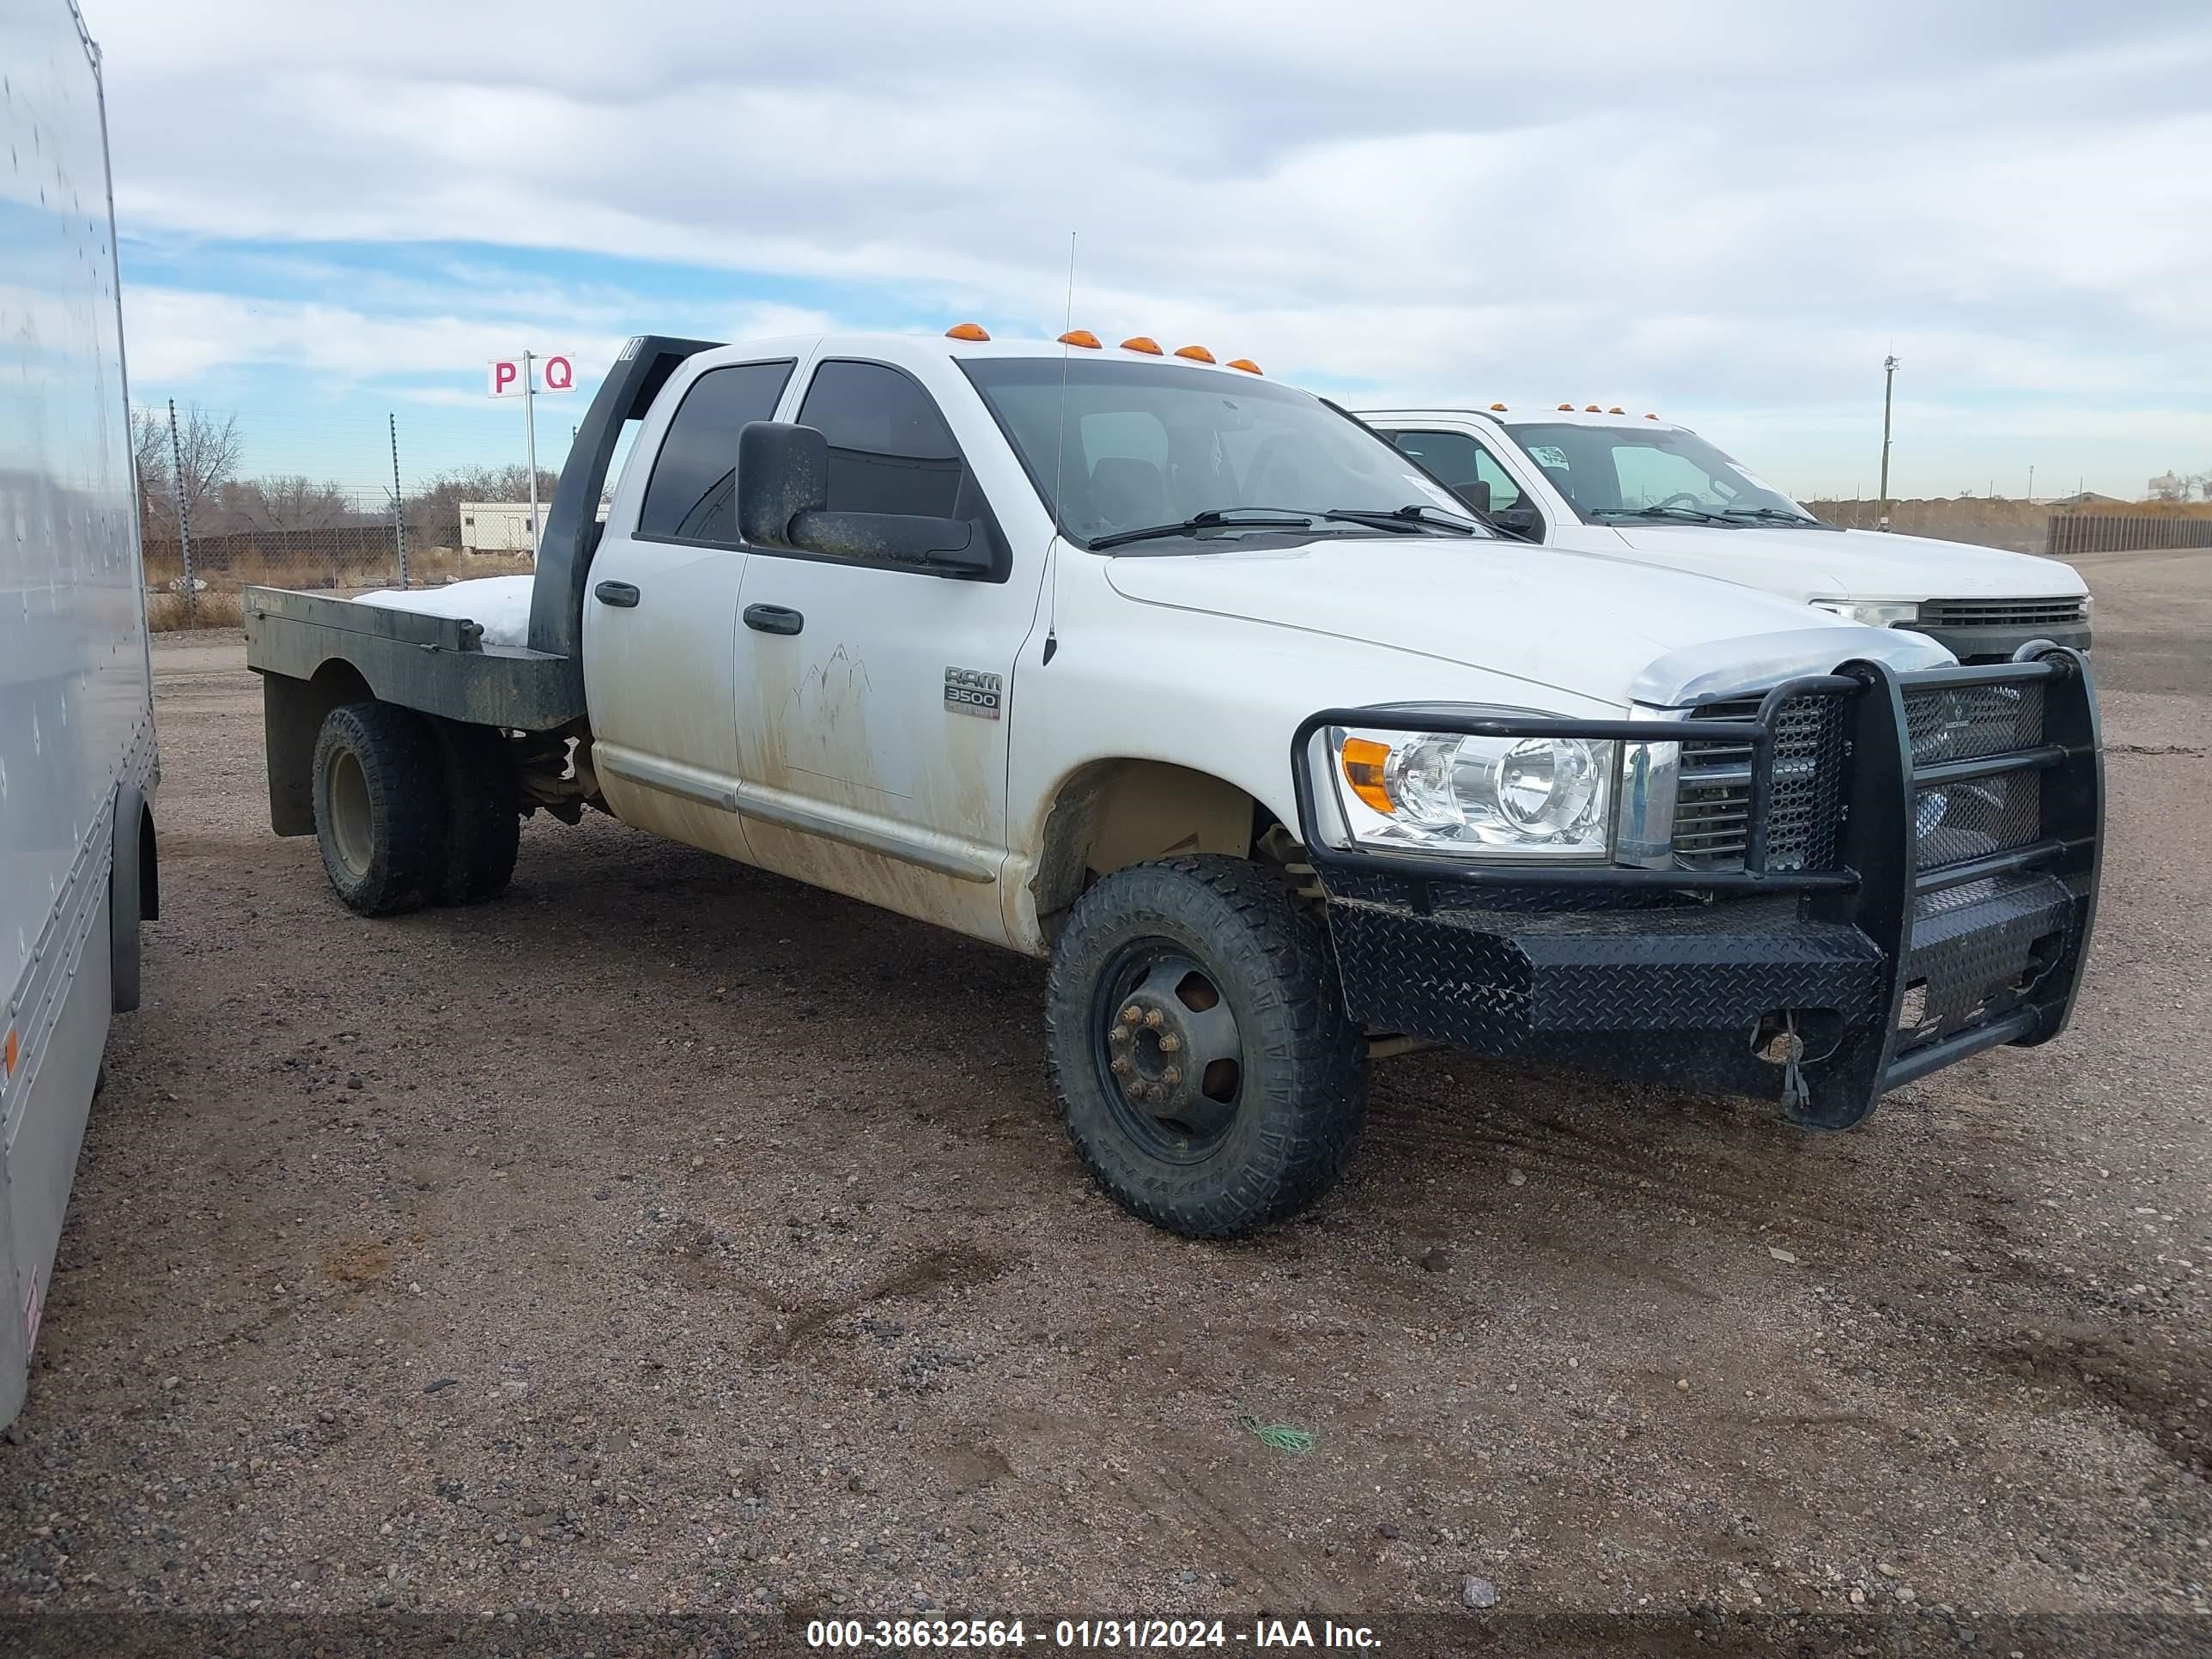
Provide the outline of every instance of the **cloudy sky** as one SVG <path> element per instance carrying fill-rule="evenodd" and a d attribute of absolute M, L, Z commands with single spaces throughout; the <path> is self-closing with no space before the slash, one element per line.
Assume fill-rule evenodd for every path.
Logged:
<path fill-rule="evenodd" d="M 1899 355 L 1896 493 L 2024 489 L 2139 492 L 2149 473 L 2212 464 L 2212 7 L 1978 0 L 1954 3 L 1486 5 L 1129 0 L 1105 8 L 1042 4 L 386 0 L 376 7 L 284 0 L 82 0 L 106 57 L 134 391 L 240 410 L 253 465 L 375 482 L 385 410 L 398 411 L 410 471 L 519 451 L 520 415 L 483 398 L 483 360 L 528 345 L 603 365 L 623 336 L 645 330 L 727 337 L 824 325 L 927 330 L 971 317 L 1000 335 L 1058 333 L 1076 234 L 1074 321 L 1102 333 L 1201 342 L 1349 402 L 1601 400 L 1687 421 L 1802 495 L 1875 489 L 1883 354 Z M 580 401 L 541 410 L 542 456 L 556 461 Z"/>

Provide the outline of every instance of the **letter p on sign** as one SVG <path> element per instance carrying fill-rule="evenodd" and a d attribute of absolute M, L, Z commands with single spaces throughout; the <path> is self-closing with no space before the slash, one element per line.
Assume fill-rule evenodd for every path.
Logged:
<path fill-rule="evenodd" d="M 496 398 L 521 394 L 524 390 L 522 362 L 519 359 L 489 360 L 488 367 L 488 395 Z"/>

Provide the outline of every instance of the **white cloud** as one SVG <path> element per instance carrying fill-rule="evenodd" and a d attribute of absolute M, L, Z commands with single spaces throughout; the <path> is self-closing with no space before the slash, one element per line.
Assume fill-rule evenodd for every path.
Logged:
<path fill-rule="evenodd" d="M 1925 434 L 1932 467 L 1953 439 L 2024 429 L 2006 408 L 2152 410 L 2212 379 L 2212 126 L 2200 89 L 2212 66 L 2212 22 L 2188 6 L 2031 11 L 2007 4 L 1774 8 L 1130 3 L 1077 15 L 1008 4 L 819 4 L 802 9 L 556 3 L 338 7 L 234 0 L 223 26 L 161 0 L 105 0 L 91 18 L 107 52 L 118 204 L 127 228 L 191 238 L 459 242 L 614 253 L 863 288 L 894 315 L 922 307 L 1056 333 L 1069 229 L 1079 232 L 1079 323 L 1207 340 L 1288 372 L 1366 382 L 1394 395 L 1455 398 L 1521 392 L 1733 410 L 1875 409 L 1883 352 L 1958 426 Z M 340 317 L 313 306 L 269 308 L 176 289 L 131 296 L 134 365 L 294 361 L 337 374 L 475 362 L 488 324 L 560 326 L 593 347 L 663 322 L 643 301 L 459 265 L 436 280 L 375 278 Z"/>

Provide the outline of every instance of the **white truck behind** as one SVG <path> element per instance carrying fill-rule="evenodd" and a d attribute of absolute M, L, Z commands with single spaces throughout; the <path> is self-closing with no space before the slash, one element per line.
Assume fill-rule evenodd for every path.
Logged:
<path fill-rule="evenodd" d="M 140 919 L 155 915 L 157 885 L 152 808 L 158 774 L 99 55 L 69 0 L 0 0 L 0 120 L 17 165 L 0 178 L 0 1424 L 20 1409 L 76 1160 L 112 1012 L 138 1006 Z"/>
<path fill-rule="evenodd" d="M 1361 417 L 1419 461 L 1499 528 L 1549 547 L 1670 568 L 1750 585 L 1873 626 L 1918 631 L 1939 641 L 1963 663 L 2002 662 L 2031 640 L 2088 650 L 2092 599 L 2080 573 L 2060 561 L 1969 544 L 1837 526 L 1818 518 L 1697 433 L 1652 416 L 1564 404 L 1555 410 L 1515 414 L 1504 406 L 1364 411 Z"/>
<path fill-rule="evenodd" d="M 1737 585 L 1498 538 L 1396 448 L 1325 403 L 1196 349 L 993 342 L 969 324 L 940 338 L 828 336 L 729 344 L 635 339 L 599 391 L 558 484 L 532 586 L 527 635 L 488 638 L 480 619 L 256 588 L 246 594 L 248 662 L 264 676 L 272 825 L 313 835 L 343 901 L 371 915 L 496 895 L 514 866 L 518 811 L 605 810 L 628 823 L 1049 961 L 1044 1009 L 1052 1088 L 1078 1155 L 1125 1207 L 1185 1234 L 1230 1236 L 1296 1212 L 1337 1180 L 1360 1133 L 1370 1053 L 1442 1042 L 1770 1098 L 1808 1127 L 1855 1125 L 1887 1089 L 1996 1043 L 2047 1041 L 2068 1016 L 2094 915 L 2102 769 L 2086 662 L 2055 644 L 1970 670 L 1924 635 L 1868 627 Z M 603 528 L 593 514 L 619 437 L 635 434 Z"/>

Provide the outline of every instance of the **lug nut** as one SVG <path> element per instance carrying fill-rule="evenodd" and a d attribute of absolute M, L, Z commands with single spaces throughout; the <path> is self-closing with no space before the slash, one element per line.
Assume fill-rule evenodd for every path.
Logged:
<path fill-rule="evenodd" d="M 1161 1011 L 1153 1008 L 1144 1015 L 1144 1023 L 1146 1027 L 1156 1030 L 1159 1029 L 1164 1023 L 1164 1018 Z"/>
<path fill-rule="evenodd" d="M 1125 1024 L 1134 1026 L 1143 1022 L 1144 1017 L 1143 1011 L 1134 1004 L 1125 1006 L 1121 1017 Z"/>
<path fill-rule="evenodd" d="M 1172 1054 L 1179 1051 L 1182 1046 L 1180 1036 L 1171 1031 L 1161 1036 L 1158 1041 L 1158 1047 L 1162 1053 Z"/>
<path fill-rule="evenodd" d="M 1173 1066 L 1169 1066 L 1161 1073 L 1161 1082 L 1169 1087 L 1174 1087 L 1180 1084 L 1182 1077 L 1179 1068 Z"/>
<path fill-rule="evenodd" d="M 1126 1025 L 1117 1024 L 1111 1029 L 1110 1035 L 1111 1041 L 1121 1043 L 1126 1043 L 1130 1040 L 1131 1031 Z"/>
<path fill-rule="evenodd" d="M 1111 1069 L 1115 1074 L 1127 1076 L 1133 1069 L 1130 1059 L 1126 1055 L 1117 1055 L 1111 1060 Z"/>

